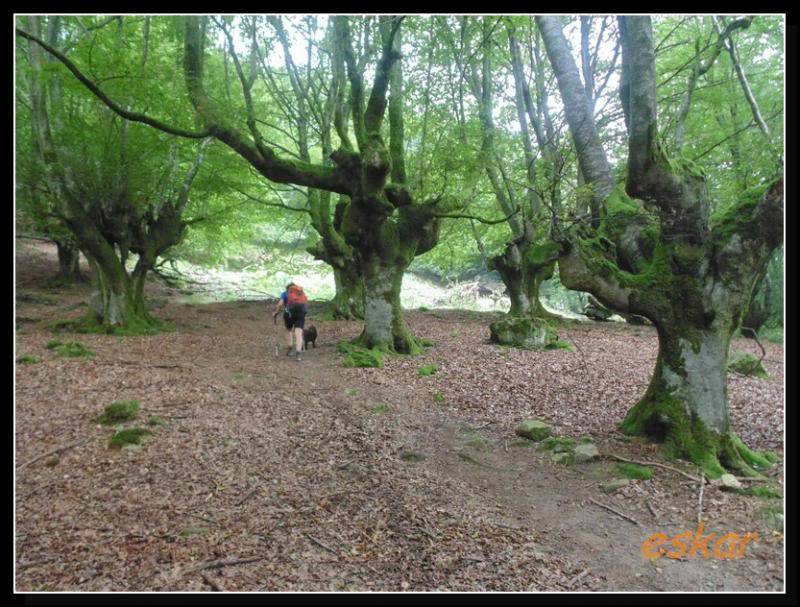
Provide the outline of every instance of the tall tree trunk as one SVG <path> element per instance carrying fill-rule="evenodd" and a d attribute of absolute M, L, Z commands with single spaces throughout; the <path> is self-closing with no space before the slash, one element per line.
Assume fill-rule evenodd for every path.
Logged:
<path fill-rule="evenodd" d="M 407 265 L 398 264 L 394 265 L 387 264 L 377 257 L 362 261 L 364 284 L 364 328 L 357 342 L 368 348 L 375 348 L 409 354 L 416 354 L 420 352 L 420 348 L 403 319 L 400 297 L 402 281 Z"/>

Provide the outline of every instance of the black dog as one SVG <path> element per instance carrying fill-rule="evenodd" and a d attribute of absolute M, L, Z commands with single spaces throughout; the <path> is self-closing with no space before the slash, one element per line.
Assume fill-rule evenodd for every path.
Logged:
<path fill-rule="evenodd" d="M 316 347 L 315 343 L 317 336 L 317 331 L 315 326 L 311 325 L 306 329 L 303 330 L 303 349 L 307 351 L 307 346 L 310 341 L 315 349 Z"/>

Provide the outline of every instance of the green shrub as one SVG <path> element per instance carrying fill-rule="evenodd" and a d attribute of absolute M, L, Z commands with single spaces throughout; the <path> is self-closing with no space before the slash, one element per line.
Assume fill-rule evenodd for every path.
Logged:
<path fill-rule="evenodd" d="M 418 376 L 429 376 L 434 374 L 438 372 L 438 367 L 434 364 L 429 364 L 431 365 L 426 365 L 422 367 L 418 370 Z"/>
<path fill-rule="evenodd" d="M 94 352 L 81 342 L 68 342 L 57 346 L 55 348 L 57 355 L 67 357 L 77 357 L 90 358 L 94 356 Z"/>
<path fill-rule="evenodd" d="M 733 354 L 729 357 L 728 370 L 737 372 L 744 375 L 758 377 L 764 379 L 768 378 L 768 375 L 758 359 L 751 354 L 738 352 Z"/>
<path fill-rule="evenodd" d="M 637 479 L 648 480 L 653 477 L 653 472 L 651 468 L 637 464 L 629 463 L 618 463 L 616 467 L 618 471 L 623 477 L 631 479 Z"/>
<path fill-rule="evenodd" d="M 109 444 L 109 448 L 120 448 L 131 445 L 139 445 L 154 433 L 146 429 L 136 427 L 134 428 L 126 429 L 117 431 L 112 437 Z"/>
<path fill-rule="evenodd" d="M 135 400 L 127 400 L 123 401 L 117 401 L 107 405 L 104 409 L 104 413 L 98 418 L 98 422 L 104 425 L 113 425 L 134 419 L 137 415 L 139 410 L 139 402 Z"/>

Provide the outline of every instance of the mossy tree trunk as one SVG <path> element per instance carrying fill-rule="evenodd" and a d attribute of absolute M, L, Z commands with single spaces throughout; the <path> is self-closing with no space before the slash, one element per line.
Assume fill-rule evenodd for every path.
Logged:
<path fill-rule="evenodd" d="M 80 250 L 73 242 L 56 240 L 57 251 L 59 266 L 58 279 L 67 283 L 77 283 L 84 282 L 85 278 L 81 273 L 79 264 Z"/>
<path fill-rule="evenodd" d="M 656 326 L 659 342 L 658 360 L 648 390 L 623 420 L 622 427 L 627 432 L 646 435 L 663 442 L 669 455 L 691 459 L 714 478 L 722 474 L 724 466 L 750 474 L 769 462 L 746 448 L 731 430 L 728 408 L 726 363 L 730 339 L 740 322 L 757 281 L 782 236 L 783 177 L 775 178 L 744 194 L 735 206 L 710 218 L 708 197 L 703 173 L 689 163 L 668 159 L 656 140 L 655 66 L 650 19 L 646 17 L 620 17 L 623 62 L 622 99 L 628 130 L 629 150 L 626 192 L 613 188 L 600 200 L 597 226 L 576 229 L 563 240 L 566 253 L 559 261 L 560 279 L 567 288 L 591 292 L 601 303 L 614 311 L 645 316 Z M 580 100 L 578 76 L 557 18 L 537 17 L 565 104 L 568 123 L 577 143 L 577 131 L 586 145 L 578 159 L 588 183 L 614 184 L 610 174 L 598 160 L 604 154 L 586 103 Z"/>

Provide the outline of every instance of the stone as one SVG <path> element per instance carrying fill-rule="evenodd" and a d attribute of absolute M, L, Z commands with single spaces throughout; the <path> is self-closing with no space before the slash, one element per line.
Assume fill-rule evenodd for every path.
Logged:
<path fill-rule="evenodd" d="M 582 463 L 594 460 L 599 457 L 599 449 L 592 443 L 581 443 L 576 446 L 573 451 L 576 463 Z"/>
<path fill-rule="evenodd" d="M 738 481 L 734 475 L 730 474 L 723 474 L 719 479 L 722 489 L 742 489 L 742 484 Z"/>
<path fill-rule="evenodd" d="M 602 485 L 602 490 L 606 493 L 612 493 L 626 486 L 630 483 L 629 479 L 617 479 Z"/>
<path fill-rule="evenodd" d="M 551 427 L 546 423 L 536 420 L 524 420 L 517 428 L 515 432 L 517 435 L 537 442 L 543 440 L 551 435 Z"/>

